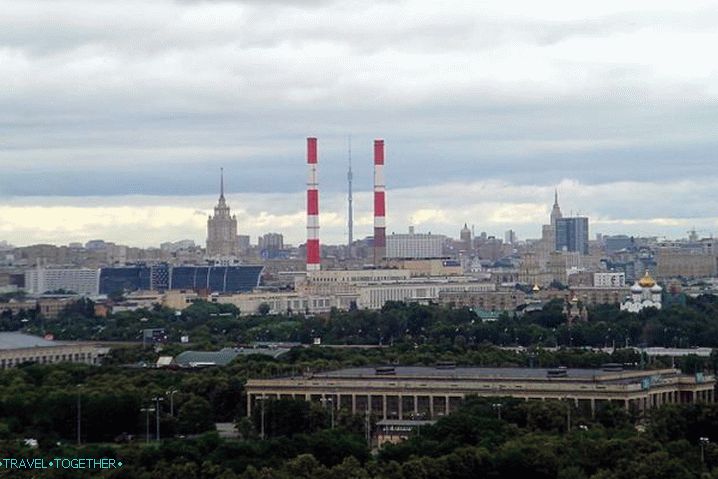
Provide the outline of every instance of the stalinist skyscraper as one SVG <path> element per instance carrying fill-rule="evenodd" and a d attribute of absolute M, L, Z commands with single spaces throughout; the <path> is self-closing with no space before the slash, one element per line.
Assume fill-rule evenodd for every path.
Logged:
<path fill-rule="evenodd" d="M 544 225 L 542 227 L 542 247 L 539 262 L 544 265 L 545 263 L 552 252 L 556 251 L 556 224 L 558 219 L 562 218 L 562 214 L 558 202 L 558 194 L 556 189 L 555 191 L 554 202 L 550 216 L 550 224 Z"/>
<path fill-rule="evenodd" d="M 558 193 L 555 189 L 555 198 L 550 217 L 550 221 L 551 225 L 554 229 L 554 233 L 556 226 L 557 220 L 562 218 L 562 214 L 560 208 L 558 204 Z"/>
<path fill-rule="evenodd" d="M 209 216 L 207 226 L 207 255 L 211 257 L 234 257 L 238 256 L 237 221 L 236 216 L 231 216 L 229 207 L 226 203 L 224 192 L 223 169 L 221 170 L 220 193 L 218 204 L 214 208 L 214 216 Z"/>

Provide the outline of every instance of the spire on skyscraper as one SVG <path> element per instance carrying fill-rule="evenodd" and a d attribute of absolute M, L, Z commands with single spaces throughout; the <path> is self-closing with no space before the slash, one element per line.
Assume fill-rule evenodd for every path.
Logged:
<path fill-rule="evenodd" d="M 555 189 L 554 202 L 550 217 L 551 226 L 555 228 L 557 219 L 562 218 L 562 214 L 558 202 L 558 193 L 557 188 Z"/>
<path fill-rule="evenodd" d="M 348 186 L 348 225 L 347 223 L 348 231 L 348 248 L 352 249 L 351 248 L 353 241 L 353 196 L 352 187 L 353 175 L 352 168 L 351 145 L 351 136 L 348 137 L 348 170 L 347 174 Z M 348 254 L 351 256 L 351 249 Z"/>
<path fill-rule="evenodd" d="M 224 188 L 223 173 L 223 169 L 221 166 L 220 171 L 221 175 L 220 186 L 220 198 L 224 198 Z"/>

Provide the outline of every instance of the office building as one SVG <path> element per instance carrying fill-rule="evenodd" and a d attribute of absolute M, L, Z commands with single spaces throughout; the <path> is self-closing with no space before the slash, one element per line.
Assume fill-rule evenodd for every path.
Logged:
<path fill-rule="evenodd" d="M 45 293 L 62 291 L 68 293 L 73 293 L 88 296 L 94 296 L 98 294 L 99 290 L 99 270 L 86 268 L 43 268 L 39 267 L 25 271 L 25 288 L 27 292 L 37 295 Z"/>
<path fill-rule="evenodd" d="M 718 274 L 716 255 L 699 251 L 691 251 L 678 248 L 657 248 L 655 256 L 656 264 L 656 275 L 659 279 L 678 278 L 687 278 L 691 279 L 713 277 Z"/>
<path fill-rule="evenodd" d="M 443 235 L 434 235 L 430 233 L 425 234 L 415 233 L 412 226 L 407 234 L 399 234 L 393 233 L 386 237 L 386 259 L 419 259 L 438 258 L 442 256 L 443 243 L 447 238 Z"/>
<path fill-rule="evenodd" d="M 625 273 L 623 272 L 603 272 L 599 273 L 593 273 L 593 286 L 601 288 L 622 288 L 626 286 Z"/>
<path fill-rule="evenodd" d="M 556 245 L 556 250 L 561 251 L 578 252 L 585 255 L 589 255 L 589 229 L 587 217 L 569 217 L 565 218 L 560 218 L 556 219 L 555 235 Z"/>

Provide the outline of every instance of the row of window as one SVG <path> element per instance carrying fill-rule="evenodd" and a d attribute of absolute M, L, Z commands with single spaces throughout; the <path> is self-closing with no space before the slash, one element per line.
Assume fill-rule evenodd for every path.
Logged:
<path fill-rule="evenodd" d="M 0 369 L 12 367 L 19 365 L 23 363 L 32 362 L 42 364 L 61 362 L 81 362 L 91 364 L 97 364 L 97 357 L 90 353 L 71 353 L 69 354 L 60 354 L 42 355 L 17 357 L 6 359 L 0 359 Z"/>

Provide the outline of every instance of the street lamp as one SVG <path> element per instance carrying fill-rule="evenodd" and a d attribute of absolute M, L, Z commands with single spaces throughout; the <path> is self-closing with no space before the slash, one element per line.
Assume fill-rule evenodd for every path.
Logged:
<path fill-rule="evenodd" d="M 327 407 L 326 406 L 328 403 L 330 407 L 331 419 L 330 425 L 331 423 L 331 429 L 334 429 L 335 424 L 334 405 L 333 399 L 334 398 L 331 397 L 327 398 L 321 398 L 320 401 L 323 407 Z"/>
<path fill-rule="evenodd" d="M 706 466 L 705 465 L 705 446 L 710 442 L 709 438 L 705 437 L 700 437 L 699 440 L 701 451 L 701 459 L 702 467 Z"/>
<path fill-rule="evenodd" d="M 502 403 L 494 403 L 493 402 L 492 407 L 497 410 L 497 417 L 500 421 L 501 419 L 501 413 Z"/>
<path fill-rule="evenodd" d="M 261 411 L 260 432 L 260 439 L 263 440 L 265 439 L 265 402 L 267 398 L 267 397 L 263 395 L 263 396 L 256 398 L 256 400 L 261 402 Z"/>
<path fill-rule="evenodd" d="M 160 402 L 164 400 L 164 398 L 160 396 L 153 397 L 153 401 L 155 401 L 156 407 L 155 406 L 156 412 L 156 441 L 160 441 Z"/>
<path fill-rule="evenodd" d="M 81 443 L 81 391 L 82 385 L 78 383 L 77 388 L 77 444 L 80 445 Z"/>
<path fill-rule="evenodd" d="M 149 441 L 149 417 L 150 413 L 155 411 L 155 408 L 151 407 L 147 407 L 145 408 L 141 408 L 140 411 L 146 413 L 146 442 L 148 445 Z"/>
<path fill-rule="evenodd" d="M 174 390 L 168 390 L 165 395 L 168 395 L 170 399 L 170 415 L 174 417 L 174 404 L 173 400 L 174 394 L 175 394 L 180 391 L 172 389 Z"/>

